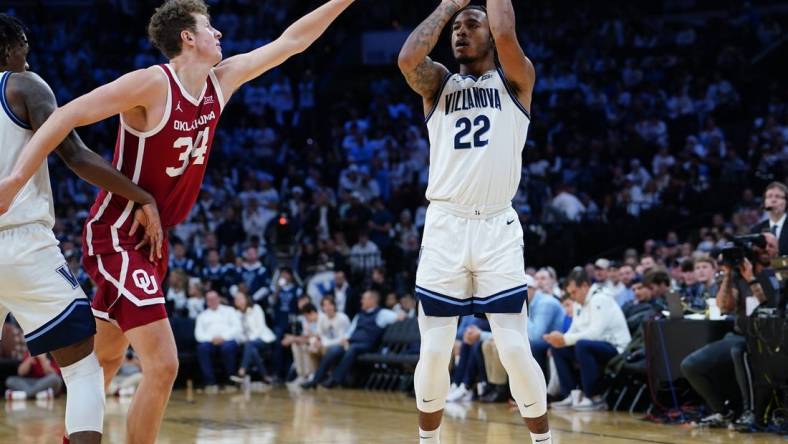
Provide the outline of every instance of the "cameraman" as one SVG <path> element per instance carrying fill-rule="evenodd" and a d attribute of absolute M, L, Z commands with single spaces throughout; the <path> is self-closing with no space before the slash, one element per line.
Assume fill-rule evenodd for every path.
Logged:
<path fill-rule="evenodd" d="M 788 187 L 780 182 L 772 182 L 767 187 L 764 194 L 764 209 L 767 213 L 768 218 L 752 228 L 752 233 L 757 233 L 768 232 L 773 234 L 778 238 L 779 252 L 780 255 L 788 255 L 788 230 L 785 230 L 786 212 L 786 198 L 788 195 Z"/>
<path fill-rule="evenodd" d="M 710 343 L 686 357 L 681 364 L 682 372 L 695 390 L 713 410 L 713 414 L 703 419 L 700 423 L 712 427 L 726 427 L 734 418 L 734 412 L 725 404 L 728 399 L 742 399 L 743 412 L 735 422 L 736 428 L 746 428 L 755 422 L 753 411 L 753 401 L 750 396 L 752 382 L 749 376 L 749 366 L 746 356 L 746 340 L 743 334 L 742 322 L 746 316 L 746 297 L 753 295 L 761 304 L 768 300 L 768 295 L 774 291 L 769 278 L 773 274 L 769 267 L 772 259 L 777 257 L 777 239 L 772 233 L 764 233 L 765 247 L 760 247 L 753 242 L 752 250 L 755 261 L 754 265 L 745 257 L 736 269 L 729 263 L 723 264 L 724 276 L 723 281 L 717 294 L 717 304 L 723 314 L 733 314 L 736 320 L 734 331 L 718 341 Z M 736 377 L 738 392 L 726 382 Z"/>

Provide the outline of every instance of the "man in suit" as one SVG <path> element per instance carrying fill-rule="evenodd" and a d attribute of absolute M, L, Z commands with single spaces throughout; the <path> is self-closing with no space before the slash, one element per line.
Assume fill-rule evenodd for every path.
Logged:
<path fill-rule="evenodd" d="M 767 186 L 764 196 L 764 207 L 769 217 L 755 226 L 752 230 L 753 233 L 770 232 L 778 238 L 779 242 L 779 256 L 788 255 L 788 230 L 785 229 L 786 213 L 786 198 L 788 195 L 788 187 L 780 182 L 772 182 Z"/>

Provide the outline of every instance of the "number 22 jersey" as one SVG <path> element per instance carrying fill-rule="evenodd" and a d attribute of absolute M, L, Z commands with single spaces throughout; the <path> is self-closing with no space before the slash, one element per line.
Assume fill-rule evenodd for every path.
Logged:
<path fill-rule="evenodd" d="M 217 125 L 224 106 L 224 99 L 215 72 L 211 70 L 199 97 L 193 98 L 181 84 L 172 65 L 157 65 L 168 79 L 168 90 L 164 115 L 156 127 L 146 132 L 137 131 L 126 125 L 121 116 L 113 163 L 118 170 L 152 195 L 156 200 L 164 230 L 179 224 L 187 218 L 198 197 L 206 169 Z M 142 237 L 138 232 L 133 239 L 128 235 L 133 219 L 134 203 L 120 196 L 102 190 L 98 195 L 87 218 L 83 234 L 84 251 L 88 256 L 117 253 L 133 249 Z"/>
<path fill-rule="evenodd" d="M 429 180 L 426 196 L 431 202 L 442 201 L 471 207 L 492 207 L 511 204 L 520 182 L 522 163 L 522 154 L 531 117 L 509 87 L 502 70 L 498 68 L 484 74 L 479 78 L 458 74 L 448 75 L 435 99 L 434 108 L 426 118 L 430 142 Z"/>

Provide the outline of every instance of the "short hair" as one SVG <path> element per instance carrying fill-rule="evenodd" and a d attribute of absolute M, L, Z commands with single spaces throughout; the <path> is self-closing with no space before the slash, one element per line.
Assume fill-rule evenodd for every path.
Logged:
<path fill-rule="evenodd" d="M 468 10 L 477 10 L 483 12 L 486 16 L 487 14 L 487 10 L 485 6 L 481 5 L 468 5 L 457 12 L 452 19 L 451 22 L 454 23 L 459 15 Z"/>
<path fill-rule="evenodd" d="M 334 297 L 329 295 L 330 296 L 326 296 L 321 299 L 321 305 L 325 303 L 330 303 L 333 307 L 337 308 L 337 304 L 335 299 Z"/>
<path fill-rule="evenodd" d="M 585 270 L 581 268 L 577 268 L 572 270 L 566 279 L 566 286 L 572 283 L 579 287 L 584 284 L 591 285 L 591 280 Z"/>
<path fill-rule="evenodd" d="M 711 267 L 716 269 L 717 267 L 717 262 L 714 258 L 703 256 L 705 257 L 696 258 L 694 262 L 696 266 L 699 263 L 707 263 L 712 266 Z"/>
<path fill-rule="evenodd" d="M 148 27 L 148 35 L 151 43 L 170 59 L 180 55 L 182 48 L 181 32 L 185 30 L 196 32 L 196 20 L 193 14 L 201 14 L 209 17 L 208 7 L 203 0 L 167 0 L 164 4 L 157 8 L 150 20 Z"/>
<path fill-rule="evenodd" d="M 22 45 L 25 41 L 25 35 L 26 29 L 20 20 L 13 16 L 7 15 L 9 14 L 0 13 L 0 64 L 4 65 L 8 63 L 8 58 L 12 49 L 17 46 Z"/>
<path fill-rule="evenodd" d="M 784 199 L 788 198 L 788 187 L 784 184 L 783 183 L 778 181 L 774 181 L 769 184 L 764 191 L 764 195 L 766 194 L 765 193 L 772 189 L 778 189 L 783 192 L 783 197 Z"/>
<path fill-rule="evenodd" d="M 670 276 L 666 270 L 661 268 L 653 268 L 646 272 L 643 279 L 643 285 L 649 286 L 653 284 L 657 285 L 661 284 L 670 285 L 671 281 Z"/>
<path fill-rule="evenodd" d="M 305 304 L 301 309 L 301 314 L 306 314 L 313 313 L 318 311 L 314 304 L 310 302 L 310 303 Z"/>
<path fill-rule="evenodd" d="M 680 266 L 682 272 L 690 272 L 694 271 L 695 261 L 692 259 L 685 259 L 685 260 L 681 262 Z"/>

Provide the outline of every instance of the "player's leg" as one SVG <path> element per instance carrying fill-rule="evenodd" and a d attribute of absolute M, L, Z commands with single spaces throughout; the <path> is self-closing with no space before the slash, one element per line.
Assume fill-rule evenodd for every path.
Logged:
<path fill-rule="evenodd" d="M 477 222 L 475 229 L 478 248 L 473 252 L 476 266 L 474 276 L 474 311 L 487 314 L 501 361 L 508 374 L 511 393 L 517 403 L 520 413 L 529 429 L 534 443 L 548 444 L 552 442 L 547 417 L 547 399 L 545 379 L 541 369 L 532 354 L 527 334 L 527 290 L 523 250 L 522 226 L 510 222 L 519 218 L 513 208 L 500 216 Z"/>
<path fill-rule="evenodd" d="M 97 328 L 97 334 L 95 340 L 95 351 L 103 371 L 104 383 L 105 390 L 107 390 L 121 365 L 124 357 L 129 345 L 129 342 L 122 332 L 120 328 L 110 322 L 100 320 L 96 322 Z"/>
<path fill-rule="evenodd" d="M 426 443 L 428 438 L 433 438 L 429 432 L 437 430 L 441 423 L 443 411 L 448 393 L 450 384 L 449 367 L 452 349 L 458 326 L 458 317 L 438 317 L 425 315 L 422 307 L 420 307 L 418 321 L 421 337 L 420 354 L 414 377 L 414 382 L 417 405 L 419 412 L 419 423 L 421 439 Z"/>
<path fill-rule="evenodd" d="M 102 434 L 104 404 L 105 400 L 102 369 L 94 352 L 94 340 L 92 336 L 80 342 L 54 351 L 52 355 L 60 368 L 62 376 L 68 391 L 66 402 L 66 433 L 71 444 L 89 444 L 101 442 Z"/>
<path fill-rule="evenodd" d="M 81 443 L 100 442 L 103 422 L 104 402 L 101 370 L 93 351 L 93 337 L 96 331 L 90 305 L 77 280 L 69 270 L 51 231 L 42 226 L 28 226 L 0 234 L 0 272 L 4 294 L 0 295 L 4 309 L 12 311 L 24 332 L 29 351 L 33 356 L 51 351 L 61 369 L 63 379 L 68 391 L 65 419 L 66 433 L 73 436 L 72 442 Z"/>
<path fill-rule="evenodd" d="M 173 334 L 168 319 L 161 319 L 154 322 L 128 330 L 125 334 L 140 359 L 143 370 L 142 378 L 129 409 L 127 425 L 127 444 L 148 444 L 156 441 L 166 406 L 170 397 L 173 384 L 177 375 L 178 367 L 177 350 Z"/>
<path fill-rule="evenodd" d="M 108 367 L 107 374 L 114 374 L 130 343 L 139 357 L 143 371 L 142 381 L 134 395 L 127 417 L 127 443 L 132 444 L 155 442 L 164 412 L 178 368 L 177 353 L 173 335 L 164 306 L 165 301 L 160 287 L 159 270 L 143 255 L 135 251 L 91 257 L 84 259 L 85 268 L 97 285 L 98 291 L 93 303 L 93 314 L 113 323 L 101 322 L 98 348 Z M 120 337 L 121 330 L 125 340 Z"/>
<path fill-rule="evenodd" d="M 420 444 L 440 443 L 440 424 L 450 384 L 449 366 L 460 315 L 470 314 L 472 309 L 470 297 L 471 283 L 466 262 L 469 246 L 457 241 L 467 239 L 467 220 L 443 212 L 432 206 L 427 211 L 421 254 L 416 279 L 416 293 L 419 299 L 419 315 L 418 320 L 421 337 L 420 356 L 415 372 L 414 383 L 419 413 Z"/>

